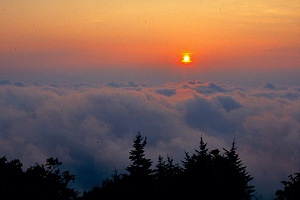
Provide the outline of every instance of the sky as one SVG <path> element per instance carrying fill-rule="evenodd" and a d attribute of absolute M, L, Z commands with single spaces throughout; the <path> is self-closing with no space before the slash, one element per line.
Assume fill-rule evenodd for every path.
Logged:
<path fill-rule="evenodd" d="M 148 155 L 155 160 L 159 154 L 173 156 L 179 163 L 184 155 L 184 150 L 192 150 L 198 147 L 199 137 L 202 133 L 210 148 L 229 147 L 234 138 L 243 161 L 254 178 L 254 184 L 265 199 L 272 199 L 282 180 L 290 174 L 299 171 L 300 129 L 300 1 L 268 0 L 221 1 L 193 0 L 138 1 L 54 0 L 1 0 L 0 5 L 0 78 L 0 153 L 11 158 L 19 158 L 28 165 L 37 162 L 43 163 L 49 156 L 56 156 L 76 174 L 77 188 L 89 189 L 117 168 L 121 169 L 128 164 L 128 154 L 135 134 L 139 131 L 149 139 Z M 191 62 L 181 63 L 185 53 L 190 56 Z"/>
<path fill-rule="evenodd" d="M 300 20 L 300 1 L 266 0 L 253 1 L 248 0 L 242 1 L 231 0 L 223 1 L 194 0 L 182 1 L 177 0 L 155 1 L 151 0 L 143 1 L 132 0 L 124 1 L 117 0 L 111 1 L 81 1 L 55 0 L 51 1 L 39 0 L 1 0 L 0 5 L 0 44 L 0 51 L 1 79 L 31 82 L 34 78 L 36 82 L 49 83 L 85 83 L 93 81 L 95 83 L 106 83 L 112 80 L 125 81 L 145 81 L 155 85 L 173 81 L 184 81 L 188 79 L 200 79 L 208 81 L 218 81 L 259 86 L 267 81 L 282 84 L 299 84 Z M 180 64 L 182 52 L 191 52 L 193 62 L 187 66 Z"/>

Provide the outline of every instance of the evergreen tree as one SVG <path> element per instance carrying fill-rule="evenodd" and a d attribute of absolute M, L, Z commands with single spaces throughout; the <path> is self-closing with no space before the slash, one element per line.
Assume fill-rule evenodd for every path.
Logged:
<path fill-rule="evenodd" d="M 152 193 L 153 187 L 153 170 L 151 169 L 152 163 L 151 159 L 146 158 L 145 153 L 145 145 L 147 144 L 147 140 L 146 136 L 145 138 L 141 136 L 140 132 L 138 132 L 138 133 L 133 141 L 133 149 L 129 152 L 130 154 L 129 158 L 132 162 L 129 167 L 125 169 L 130 173 L 124 176 L 127 188 L 126 191 L 130 191 L 133 193 Z"/>
<path fill-rule="evenodd" d="M 187 152 L 185 157 L 185 161 L 183 161 L 184 171 L 182 177 L 182 188 L 185 194 L 190 198 L 201 193 L 201 198 L 211 198 L 211 190 L 214 186 L 214 175 L 212 159 L 211 155 L 208 152 L 207 144 L 205 144 L 201 135 L 200 140 L 199 149 L 194 152 L 191 157 Z"/>
<path fill-rule="evenodd" d="M 181 168 L 177 162 L 175 165 L 173 158 L 172 158 L 169 156 L 167 156 L 167 161 L 165 167 L 166 165 L 166 176 L 170 178 L 171 179 L 175 180 L 177 175 L 179 175 L 181 172 Z"/>
<path fill-rule="evenodd" d="M 186 152 L 185 150 L 185 155 L 184 160 L 182 160 L 183 167 L 185 171 L 185 172 L 189 170 L 194 164 L 194 158 L 193 160 L 192 156 L 190 156 L 189 152 Z"/>
<path fill-rule="evenodd" d="M 158 163 L 157 163 L 154 175 L 154 178 L 156 191 L 160 191 L 161 189 L 165 187 L 167 181 L 166 180 L 166 175 L 167 173 L 166 162 L 160 154 L 158 158 Z"/>
<path fill-rule="evenodd" d="M 103 181 L 102 184 L 102 188 L 111 188 L 112 186 L 116 187 L 116 185 L 117 185 L 121 182 L 122 178 L 121 180 L 121 175 L 117 173 L 119 172 L 115 169 L 114 174 L 111 175 L 111 179 L 108 179 L 108 178 Z"/>
<path fill-rule="evenodd" d="M 152 171 L 151 169 L 152 163 L 151 159 L 147 159 L 145 156 L 145 145 L 147 144 L 147 140 L 146 136 L 145 138 L 141 136 L 140 132 L 139 131 L 134 141 L 133 148 L 129 153 L 130 153 L 129 159 L 132 161 L 132 164 L 128 167 L 125 169 L 129 172 L 129 176 L 134 177 L 146 177 L 150 175 L 151 175 Z"/>
<path fill-rule="evenodd" d="M 113 175 L 111 175 L 111 179 L 107 179 L 102 182 L 102 192 L 106 197 L 110 197 L 121 198 L 124 192 L 125 192 L 124 189 L 125 189 L 124 182 L 122 179 L 122 176 L 119 174 L 118 173 L 116 169 L 115 170 Z"/>
<path fill-rule="evenodd" d="M 225 194 L 229 196 L 227 197 L 231 199 L 244 200 L 248 200 L 252 198 L 254 190 L 254 186 L 250 185 L 249 185 L 251 180 L 254 179 L 248 173 L 239 156 L 236 152 L 235 141 L 233 141 L 231 149 L 229 150 L 224 149 L 225 153 L 225 157 L 223 157 L 227 159 L 223 159 L 222 158 L 223 164 L 219 167 L 224 169 L 221 171 L 220 177 L 224 180 L 220 182 L 224 183 L 223 188 L 225 188 Z"/>
<path fill-rule="evenodd" d="M 158 163 L 156 166 L 155 175 L 154 173 L 155 187 L 155 192 L 161 196 L 159 197 L 169 198 L 173 198 L 177 197 L 178 191 L 182 189 L 183 188 L 178 187 L 179 185 L 179 176 L 182 172 L 180 167 L 179 164 L 174 164 L 174 160 L 169 156 L 167 156 L 167 161 L 164 161 L 162 156 L 160 155 L 159 154 Z"/>

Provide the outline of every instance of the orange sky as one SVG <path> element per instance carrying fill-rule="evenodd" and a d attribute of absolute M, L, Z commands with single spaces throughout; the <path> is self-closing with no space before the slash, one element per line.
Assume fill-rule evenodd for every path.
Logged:
<path fill-rule="evenodd" d="M 146 66 L 159 67 L 169 67 L 180 66 L 181 52 L 188 51 L 193 53 L 193 65 L 212 69 L 226 66 L 246 68 L 255 65 L 263 66 L 267 68 L 278 68 L 282 67 L 299 68 L 300 40 L 300 0 L 287 1 L 283 0 L 250 0 L 238 1 L 234 0 L 218 1 L 205 0 L 201 1 L 195 0 L 180 1 L 176 0 L 156 1 L 152 0 L 142 1 L 135 0 L 121 1 L 76 0 L 72 1 L 66 0 L 1 0 L 0 5 L 0 55 L 6 59 L 1 68 L 6 64 L 12 66 L 27 67 L 46 64 L 47 68 L 58 65 L 79 68 L 89 67 L 98 68 L 110 66 L 118 67 L 129 66 L 133 69 Z"/>

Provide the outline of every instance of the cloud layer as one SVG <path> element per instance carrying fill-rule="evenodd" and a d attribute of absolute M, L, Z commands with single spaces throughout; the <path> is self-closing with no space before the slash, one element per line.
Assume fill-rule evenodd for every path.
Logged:
<path fill-rule="evenodd" d="M 48 157 L 57 157 L 63 162 L 63 166 L 72 173 L 76 175 L 76 187 L 87 190 L 100 183 L 102 179 L 110 176 L 115 168 L 122 172 L 129 163 L 129 152 L 132 147 L 132 141 L 139 130 L 148 140 L 146 153 L 155 163 L 159 155 L 170 155 L 176 162 L 180 163 L 184 156 L 184 151 L 193 152 L 199 145 L 199 137 L 202 135 L 209 148 L 229 148 L 234 138 L 237 143 L 237 149 L 250 174 L 254 177 L 253 183 L 256 187 L 257 191 L 267 198 L 273 197 L 275 190 L 281 188 L 280 181 L 284 179 L 290 174 L 300 170 L 300 87 L 278 87 L 270 83 L 258 88 L 248 88 L 237 85 L 226 85 L 214 82 L 189 81 L 153 87 L 137 83 L 110 82 L 106 85 L 97 86 L 93 85 L 53 86 L 30 85 L 19 82 L 13 83 L 4 79 L 0 83 L 0 151 L 2 156 L 6 156 L 10 159 L 19 158 L 26 168 L 37 162 L 43 164 Z"/>

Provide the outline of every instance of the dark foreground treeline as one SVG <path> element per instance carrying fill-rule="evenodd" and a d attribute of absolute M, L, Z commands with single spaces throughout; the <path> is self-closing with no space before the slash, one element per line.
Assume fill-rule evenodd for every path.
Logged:
<path fill-rule="evenodd" d="M 96 199 L 102 197 L 127 198 L 131 198 L 136 195 L 140 197 L 155 198 L 175 199 L 179 198 L 184 199 L 192 199 L 199 196 L 203 199 L 235 199 L 237 200 L 250 199 L 253 192 L 253 187 L 248 183 L 253 179 L 246 171 L 239 158 L 233 142 L 231 150 L 226 150 L 223 156 L 217 149 L 209 152 L 201 137 L 199 148 L 193 155 L 186 154 L 181 167 L 173 162 L 172 157 L 167 157 L 166 161 L 160 155 L 158 158 L 158 164 L 152 170 L 152 161 L 145 157 L 145 147 L 147 140 L 138 133 L 134 141 L 133 148 L 130 152 L 129 158 L 132 164 L 126 168 L 127 174 L 118 175 L 116 172 L 111 178 L 103 182 L 101 187 L 95 187 L 90 191 L 83 194 L 83 199 Z"/>
<path fill-rule="evenodd" d="M 63 200 L 69 200 L 118 199 L 181 199 L 229 199 L 233 200 L 256 199 L 254 195 L 254 187 L 251 183 L 252 178 L 246 170 L 236 151 L 235 142 L 232 143 L 231 149 L 226 150 L 222 153 L 217 149 L 209 151 L 201 136 L 199 147 L 191 156 L 187 151 L 181 165 L 174 163 L 173 159 L 169 156 L 165 159 L 161 156 L 158 157 L 158 161 L 156 166 L 152 166 L 152 160 L 145 157 L 145 147 L 147 140 L 138 133 L 133 141 L 133 149 L 129 152 L 131 163 L 126 169 L 127 174 L 118 174 L 117 169 L 113 175 L 102 182 L 100 186 L 93 187 L 90 191 L 86 191 L 81 195 L 72 188 L 69 188 L 69 183 L 75 180 L 75 176 L 68 173 L 68 171 L 61 172 L 59 168 L 62 163 L 57 159 L 49 158 L 44 166 L 37 164 L 24 171 L 22 169 L 22 163 L 18 160 L 7 161 L 6 157 L 0 158 L 0 199 Z M 289 176 L 290 180 L 282 182 L 284 186 L 284 190 L 277 190 L 275 194 L 278 200 L 291 199 L 300 199 L 300 173 L 296 173 L 295 176 Z"/>

